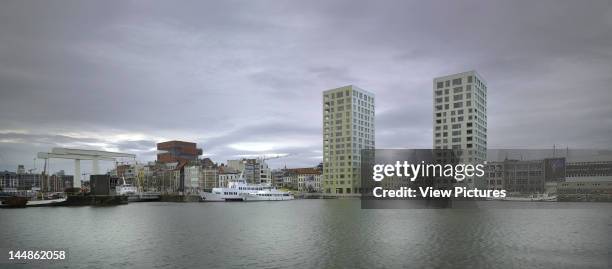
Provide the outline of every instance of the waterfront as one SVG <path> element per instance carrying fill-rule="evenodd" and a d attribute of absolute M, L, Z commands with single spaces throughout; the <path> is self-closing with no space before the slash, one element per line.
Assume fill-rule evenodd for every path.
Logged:
<path fill-rule="evenodd" d="M 69 262 L 56 264 L 57 267 L 84 268 L 195 268 L 245 267 L 282 268 L 308 267 L 317 268 L 480 267 L 512 268 L 521 267 L 570 268 L 609 268 L 610 232 L 612 228 L 612 203 L 581 203 L 582 209 L 568 209 L 566 203 L 555 203 L 558 209 L 528 209 L 532 203 L 521 203 L 521 209 L 486 210 L 482 209 L 361 210 L 359 200 L 297 200 L 284 202 L 232 203 L 139 203 L 113 207 L 73 207 L 10 209 L 0 210 L 0 248 L 68 248 Z"/>

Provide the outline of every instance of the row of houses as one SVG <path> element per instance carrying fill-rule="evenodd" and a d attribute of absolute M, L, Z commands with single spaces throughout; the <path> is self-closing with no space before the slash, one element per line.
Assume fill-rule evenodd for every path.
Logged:
<path fill-rule="evenodd" d="M 229 181 L 238 179 L 242 175 L 248 183 L 257 184 L 269 184 L 278 188 L 284 188 L 307 192 L 321 192 L 321 169 L 316 167 L 308 168 L 296 168 L 290 169 L 286 168 L 274 170 L 270 169 L 265 162 L 251 159 L 240 160 L 240 164 L 245 162 L 246 166 L 234 165 L 239 162 L 230 161 L 226 164 L 217 165 L 208 159 L 189 161 L 183 165 L 177 162 L 164 163 L 160 162 L 152 162 L 146 165 L 138 164 L 126 164 L 117 166 L 117 169 L 111 171 L 111 176 L 124 179 L 146 191 L 155 191 L 165 193 L 178 193 L 182 192 L 187 194 L 210 190 L 217 187 L 227 187 Z"/>
<path fill-rule="evenodd" d="M 278 171 L 274 174 L 275 182 L 275 186 L 278 188 L 286 188 L 296 190 L 302 192 L 322 192 L 322 170 L 318 167 L 313 167 L 311 168 L 300 168 L 288 169 L 286 168 Z"/>
<path fill-rule="evenodd" d="M 121 165 L 111 172 L 112 176 L 126 178 L 145 190 L 156 191 L 164 193 L 196 193 L 200 191 L 206 191 L 216 187 L 226 187 L 229 181 L 237 179 L 242 176 L 249 184 L 265 184 L 302 191 L 316 192 L 321 190 L 321 167 L 315 168 L 280 169 L 272 170 L 267 164 L 265 158 L 244 158 L 229 160 L 225 163 L 217 164 L 209 158 L 200 158 L 202 152 L 195 143 L 180 141 L 168 141 L 156 144 L 159 152 L 156 162 L 151 162 L 145 165 L 131 164 Z"/>

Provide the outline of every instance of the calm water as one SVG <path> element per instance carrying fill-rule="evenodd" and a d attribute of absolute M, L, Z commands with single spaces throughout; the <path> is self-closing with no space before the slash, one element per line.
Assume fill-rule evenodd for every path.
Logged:
<path fill-rule="evenodd" d="M 520 267 L 559 268 L 610 268 L 610 252 L 612 241 L 612 204 L 586 204 L 590 209 L 510 209 L 488 210 L 462 209 L 384 210 L 361 210 L 359 200 L 297 200 L 285 202 L 228 203 L 139 203 L 107 208 L 82 207 L 72 208 L 36 208 L 0 210 L 0 247 L 23 248 L 68 248 L 70 261 L 54 266 L 76 268 L 206 268 L 233 267 L 293 268 L 297 267 L 320 268 L 368 268 L 479 267 L 512 268 Z M 26 268 L 22 265 L 11 265 L 17 268 Z"/>

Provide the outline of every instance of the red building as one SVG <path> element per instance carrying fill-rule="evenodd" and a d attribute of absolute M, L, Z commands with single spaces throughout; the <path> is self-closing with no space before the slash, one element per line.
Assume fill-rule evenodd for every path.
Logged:
<path fill-rule="evenodd" d="M 202 149 L 196 147 L 196 143 L 180 141 L 173 140 L 173 141 L 162 142 L 157 144 L 157 151 L 165 151 L 162 153 L 157 153 L 157 161 L 163 163 L 178 162 L 185 163 L 192 160 L 197 160 L 199 156 L 203 154 Z"/>

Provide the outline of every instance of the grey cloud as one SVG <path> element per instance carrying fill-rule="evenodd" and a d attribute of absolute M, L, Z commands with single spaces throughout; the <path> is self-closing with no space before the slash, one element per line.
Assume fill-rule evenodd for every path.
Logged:
<path fill-rule="evenodd" d="M 92 143 L 96 143 L 101 141 L 91 138 L 76 138 L 63 135 L 53 135 L 31 134 L 9 132 L 7 133 L 0 133 L 0 140 L 5 141 L 14 141 L 14 143 L 30 144 L 43 145 L 63 145 L 72 143 L 75 144 L 82 143 L 80 144 Z"/>
<path fill-rule="evenodd" d="M 18 164 L 23 164 L 30 168 L 34 166 L 33 161 L 37 163 L 36 167 L 39 171 L 43 169 L 42 164 L 42 160 L 35 160 L 37 152 L 50 152 L 52 148 L 57 147 L 78 148 L 87 149 L 118 150 L 124 152 L 138 154 L 138 161 L 149 161 L 154 159 L 156 151 L 151 149 L 156 146 L 154 141 L 139 140 L 135 141 L 122 141 L 115 143 L 111 141 L 95 138 L 72 137 L 65 135 L 27 134 L 21 133 L 9 132 L 7 133 L 0 133 L 0 170 L 14 170 Z M 68 160 L 64 160 L 52 159 L 54 171 L 61 169 L 71 171 L 72 167 L 72 162 Z M 112 167 L 112 163 L 105 162 L 103 165 L 107 168 Z M 83 171 L 87 171 L 91 168 L 86 165 Z M 100 145 L 105 145 L 106 147 Z"/>
<path fill-rule="evenodd" d="M 153 151 L 156 147 L 156 141 L 144 140 L 138 140 L 134 141 L 121 141 L 115 144 L 120 151 Z"/>

